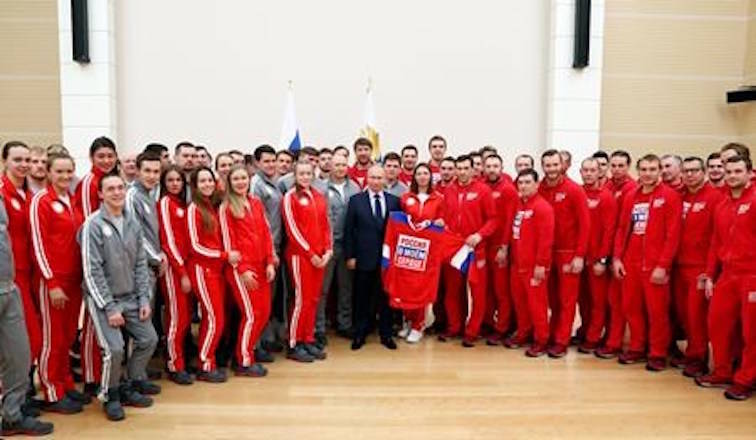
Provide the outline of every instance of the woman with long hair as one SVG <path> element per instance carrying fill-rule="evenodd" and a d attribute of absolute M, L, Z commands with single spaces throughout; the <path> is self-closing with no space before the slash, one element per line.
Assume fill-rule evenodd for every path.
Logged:
<path fill-rule="evenodd" d="M 176 165 L 170 165 L 161 173 L 160 186 L 160 200 L 158 204 L 159 235 L 162 249 L 168 260 L 166 271 L 161 279 L 166 307 L 165 325 L 166 329 L 167 367 L 170 380 L 181 385 L 193 384 L 192 376 L 186 371 L 186 361 L 184 351 L 184 340 L 190 328 L 192 312 L 191 283 L 187 263 L 189 243 L 186 215 L 187 211 L 186 198 L 187 183 L 183 173 Z"/>
<path fill-rule="evenodd" d="M 199 349 L 200 371 L 196 379 L 214 383 L 226 382 L 227 378 L 224 372 L 218 369 L 216 362 L 216 349 L 221 338 L 225 322 L 225 285 L 223 271 L 226 263 L 236 267 L 241 257 L 237 250 L 226 252 L 223 248 L 217 208 L 219 204 L 216 179 L 210 168 L 202 166 L 193 171 L 190 180 L 190 191 L 192 195 L 192 203 L 188 206 L 187 221 L 189 236 L 189 273 L 193 290 L 198 298 L 202 315 L 199 337 Z"/>
<path fill-rule="evenodd" d="M 224 200 L 219 209 L 219 215 L 223 241 L 225 251 L 239 250 L 241 257 L 237 267 L 225 266 L 225 277 L 241 315 L 235 352 L 237 360 L 236 375 L 259 377 L 267 375 L 267 370 L 261 365 L 255 363 L 254 349 L 268 321 L 271 303 L 271 283 L 275 277 L 274 254 L 272 238 L 261 201 L 249 193 L 250 177 L 244 165 L 234 165 L 226 175 L 226 190 Z"/>

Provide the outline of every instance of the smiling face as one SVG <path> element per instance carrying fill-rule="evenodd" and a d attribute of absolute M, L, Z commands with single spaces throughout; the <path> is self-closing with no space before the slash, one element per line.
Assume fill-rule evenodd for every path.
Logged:
<path fill-rule="evenodd" d="M 94 152 L 91 158 L 94 167 L 105 173 L 112 171 L 115 166 L 117 161 L 117 157 L 116 152 L 112 149 L 108 147 L 101 147 Z"/>
<path fill-rule="evenodd" d="M 105 176 L 100 183 L 101 187 L 99 195 L 106 207 L 112 212 L 118 213 L 122 212 L 125 203 L 126 187 L 124 180 L 120 176 L 114 175 Z M 159 168 L 159 160 L 157 163 Z"/>
<path fill-rule="evenodd" d="M 228 177 L 231 189 L 234 193 L 240 196 L 245 196 L 248 194 L 250 185 L 250 177 L 245 168 L 238 168 L 233 170 Z"/>
<path fill-rule="evenodd" d="M 59 157 L 53 159 L 53 161 L 50 165 L 48 175 L 51 183 L 58 193 L 67 193 L 74 175 L 75 168 L 73 160 L 67 157 Z"/>
<path fill-rule="evenodd" d="M 184 183 L 182 178 L 180 174 L 175 170 L 171 170 L 167 172 L 164 180 L 165 182 L 165 188 L 168 193 L 174 195 L 179 195 L 183 189 Z"/>
<path fill-rule="evenodd" d="M 556 153 L 542 157 L 542 168 L 547 180 L 552 181 L 556 181 L 562 175 L 563 169 L 563 163 L 560 154 Z"/>
<path fill-rule="evenodd" d="M 16 146 L 8 149 L 8 155 L 5 162 L 6 173 L 14 179 L 22 182 L 29 173 L 31 161 L 30 156 L 29 149 L 23 146 Z"/>
<path fill-rule="evenodd" d="M 199 172 L 197 179 L 197 188 L 201 195 L 205 197 L 211 197 L 216 189 L 216 183 L 215 179 L 213 175 L 209 170 L 204 169 Z"/>

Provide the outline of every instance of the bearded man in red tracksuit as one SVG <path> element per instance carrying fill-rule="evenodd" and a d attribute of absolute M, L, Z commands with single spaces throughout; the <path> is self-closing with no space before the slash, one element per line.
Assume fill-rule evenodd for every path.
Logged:
<path fill-rule="evenodd" d="M 556 150 L 547 150 L 542 154 L 541 161 L 545 176 L 539 187 L 539 192 L 543 198 L 553 206 L 555 219 L 554 254 L 549 289 L 549 304 L 552 312 L 551 325 L 551 344 L 547 351 L 551 358 L 560 358 L 566 354 L 572 330 L 580 283 L 580 279 L 588 244 L 590 223 L 590 216 L 586 195 L 578 185 L 563 174 L 564 165 L 561 154 Z"/>
<path fill-rule="evenodd" d="M 723 193 L 706 182 L 704 161 L 698 157 L 688 157 L 682 163 L 684 189 L 683 195 L 683 211 L 681 240 L 672 280 L 672 295 L 675 312 L 687 338 L 685 357 L 681 359 L 671 359 L 671 365 L 675 367 L 684 367 L 684 374 L 689 377 L 697 377 L 705 374 L 707 369 L 706 360 L 708 353 L 708 340 L 707 327 L 708 301 L 705 296 L 703 283 L 699 281 L 705 272 L 707 255 L 713 232 L 713 222 L 716 209 L 724 198 Z"/>
<path fill-rule="evenodd" d="M 445 189 L 444 198 L 446 204 L 445 223 L 450 231 L 466 237 L 466 244 L 475 249 L 474 263 L 468 272 L 466 280 L 460 273 L 445 271 L 444 278 L 446 289 L 444 303 L 448 322 L 446 333 L 439 336 L 440 341 L 444 341 L 462 332 L 463 296 L 463 284 L 467 293 L 467 318 L 464 323 L 463 347 L 473 347 L 478 336 L 485 312 L 486 292 L 486 243 L 496 231 L 498 223 L 496 209 L 491 192 L 487 185 L 473 178 L 472 159 L 467 155 L 461 155 L 456 160 L 457 180 Z"/>
<path fill-rule="evenodd" d="M 630 328 L 630 345 L 628 351 L 619 356 L 620 363 L 631 364 L 647 360 L 646 350 L 648 341 L 648 361 L 646 368 L 650 371 L 660 371 L 666 368 L 666 358 L 671 336 L 669 315 L 670 293 L 670 269 L 679 245 L 682 210 L 682 204 L 678 193 L 660 181 L 661 163 L 657 156 L 649 154 L 638 161 L 640 187 L 626 198 L 620 212 L 619 222 L 614 244 L 614 275 L 624 280 L 622 288 L 623 311 Z"/>
<path fill-rule="evenodd" d="M 702 279 L 706 294 L 710 298 L 708 322 L 708 327 L 712 348 L 714 369 L 712 373 L 696 378 L 696 384 L 705 387 L 728 387 L 724 394 L 728 399 L 745 400 L 750 397 L 756 384 L 756 187 L 749 181 L 752 170 L 750 159 L 742 156 L 729 157 L 725 163 L 726 182 L 730 191 L 715 211 L 714 231 L 707 261 L 706 275 Z M 733 364 L 737 357 L 741 358 L 740 366 L 733 376 Z M 744 345 L 741 352 L 737 350 L 738 335 L 742 337 Z M 743 333 L 738 334 L 739 324 Z"/>

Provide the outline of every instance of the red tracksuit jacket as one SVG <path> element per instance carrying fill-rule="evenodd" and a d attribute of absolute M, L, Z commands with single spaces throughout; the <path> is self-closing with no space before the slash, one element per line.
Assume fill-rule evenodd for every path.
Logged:
<path fill-rule="evenodd" d="M 367 174 L 368 168 L 359 168 L 356 164 L 348 169 L 347 172 L 348 177 L 354 181 L 362 189 L 366 188 L 367 180 Z"/>
<path fill-rule="evenodd" d="M 402 168 L 398 177 L 398 180 L 403 183 L 409 187 L 412 181 L 413 173 L 412 171 L 407 171 L 403 168 Z"/>
<path fill-rule="evenodd" d="M 587 251 L 590 226 L 590 214 L 588 208 L 586 196 L 581 187 L 567 177 L 564 177 L 553 187 L 547 185 L 545 180 L 539 185 L 539 193 L 554 208 L 555 225 L 554 252 L 567 251 L 574 252 L 575 256 L 584 257 Z"/>
<path fill-rule="evenodd" d="M 194 264 L 200 265 L 201 267 L 216 271 L 220 274 L 227 259 L 228 255 L 223 249 L 219 222 L 217 211 L 211 204 L 209 200 L 202 201 L 209 207 L 213 220 L 213 224 L 211 228 L 206 228 L 203 223 L 202 217 L 200 211 L 194 202 L 189 205 L 187 215 L 187 225 L 190 247 L 189 245 L 188 260 Z"/>
<path fill-rule="evenodd" d="M 719 268 L 724 268 L 741 273 L 752 274 L 756 273 L 756 219 L 756 186 L 752 185 L 745 189 L 740 198 L 734 200 L 730 193 L 718 207 L 714 217 L 714 230 L 708 255 L 706 272 L 709 277 L 714 278 Z"/>
<path fill-rule="evenodd" d="M 81 218 L 85 219 L 99 208 L 100 202 L 98 191 L 99 182 L 105 173 L 97 168 L 93 167 L 91 171 L 85 175 L 77 185 L 74 193 L 73 202 L 74 209 Z"/>
<path fill-rule="evenodd" d="M 178 197 L 171 195 L 166 195 L 161 198 L 158 207 L 159 236 L 162 249 L 173 271 L 180 276 L 187 275 L 186 261 L 188 257 L 189 239 L 187 225 L 187 209 L 185 204 Z"/>
<path fill-rule="evenodd" d="M 496 231 L 498 226 L 497 211 L 490 189 L 484 184 L 473 179 L 468 185 L 464 186 L 456 181 L 447 187 L 444 194 L 445 206 L 445 216 L 446 227 L 451 231 L 465 237 L 478 232 L 483 238 L 482 244 L 491 238 Z M 478 248 L 482 248 L 479 243 Z"/>
<path fill-rule="evenodd" d="M 29 206 L 31 195 L 29 191 L 24 189 L 17 189 L 7 176 L 3 175 L 0 181 L 0 188 L 2 191 L 5 207 L 8 217 L 8 232 L 10 237 L 15 267 L 17 271 L 30 271 L 32 268 L 31 248 L 29 224 Z"/>
<path fill-rule="evenodd" d="M 236 218 L 226 203 L 222 204 L 219 211 L 219 215 L 225 251 L 235 250 L 240 252 L 241 259 L 237 267 L 239 274 L 249 271 L 256 272 L 260 266 L 274 263 L 275 252 L 269 226 L 266 219 L 264 208 L 260 200 L 252 195 L 247 195 L 249 209 L 245 209 L 243 218 Z"/>
<path fill-rule="evenodd" d="M 514 266 L 521 272 L 531 271 L 534 266 L 544 266 L 547 270 L 551 267 L 555 228 L 554 209 L 542 196 L 536 194 L 527 200 L 518 199 L 518 205 L 512 225 L 512 234 L 510 252 Z"/>
<path fill-rule="evenodd" d="M 46 189 L 39 191 L 32 199 L 30 206 L 30 220 L 33 249 L 37 267 L 41 275 L 46 281 L 50 290 L 61 286 L 61 277 L 69 280 L 82 278 L 81 251 L 75 236 L 83 221 L 80 215 L 74 211 L 70 204 L 70 197 L 68 203 L 57 196 L 53 188 L 50 184 Z"/>
<path fill-rule="evenodd" d="M 586 264 L 593 264 L 599 259 L 610 256 L 615 230 L 615 220 L 617 216 L 617 204 L 615 199 L 611 192 L 605 187 L 597 189 L 590 188 L 583 186 L 587 198 L 590 215 L 590 237 L 586 254 Z"/>
<path fill-rule="evenodd" d="M 491 190 L 497 212 L 499 223 L 493 239 L 490 240 L 489 249 L 496 250 L 501 246 L 509 246 L 511 240 L 512 224 L 519 201 L 519 195 L 511 179 L 506 173 L 502 173 L 501 177 L 495 182 L 488 181 L 486 182 Z"/>
<path fill-rule="evenodd" d="M 652 270 L 658 266 L 669 271 L 679 246 L 682 211 L 682 204 L 679 195 L 672 189 L 666 185 L 659 183 L 650 194 L 643 194 L 640 186 L 632 193 L 628 194 L 621 209 L 617 231 L 614 242 L 614 257 L 622 260 L 625 264 L 632 263 L 641 265 L 643 270 Z"/>
<path fill-rule="evenodd" d="M 717 208 L 724 198 L 722 192 L 707 183 L 696 193 L 691 193 L 686 190 L 683 196 L 683 208 L 682 231 L 679 249 L 676 262 L 681 266 L 705 267 L 714 225 L 714 214 Z"/>
<path fill-rule="evenodd" d="M 287 233 L 288 241 L 287 252 L 291 254 L 306 257 L 308 262 L 314 255 L 322 256 L 327 250 L 331 250 L 331 236 L 327 213 L 327 202 L 324 196 L 317 191 L 309 190 L 299 190 L 295 187 L 287 192 L 282 201 L 282 210 L 283 220 Z"/>
<path fill-rule="evenodd" d="M 407 215 L 411 217 L 413 223 L 418 223 L 427 220 L 432 221 L 444 217 L 444 199 L 442 194 L 434 190 L 425 202 L 421 202 L 417 195 L 409 191 L 402 195 L 400 201 L 400 205 L 402 209 Z"/>

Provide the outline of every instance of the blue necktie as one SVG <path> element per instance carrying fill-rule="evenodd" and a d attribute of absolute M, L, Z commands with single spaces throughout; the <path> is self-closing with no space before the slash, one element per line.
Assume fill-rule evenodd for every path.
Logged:
<path fill-rule="evenodd" d="M 380 196 L 379 194 L 375 194 L 374 197 L 374 215 L 378 220 L 382 220 L 383 218 L 382 207 L 381 203 Z"/>

